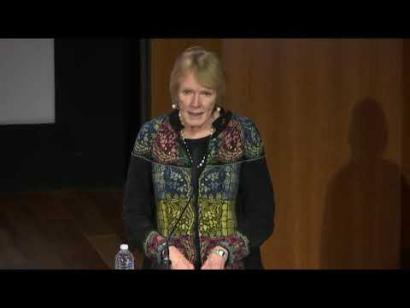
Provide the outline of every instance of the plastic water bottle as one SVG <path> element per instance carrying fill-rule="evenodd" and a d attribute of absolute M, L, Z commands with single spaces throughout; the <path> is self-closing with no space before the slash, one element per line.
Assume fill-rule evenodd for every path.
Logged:
<path fill-rule="evenodd" d="M 115 259 L 115 269 L 118 270 L 133 270 L 134 268 L 134 258 L 132 254 L 128 249 L 128 245 L 126 244 L 122 244 L 121 243 L 119 252 L 116 254 Z"/>

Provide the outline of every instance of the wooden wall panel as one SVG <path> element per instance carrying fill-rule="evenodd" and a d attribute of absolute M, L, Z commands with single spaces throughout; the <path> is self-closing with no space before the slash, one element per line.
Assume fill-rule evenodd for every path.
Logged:
<path fill-rule="evenodd" d="M 235 112 L 248 116 L 255 121 L 262 135 L 276 195 L 276 228 L 274 234 L 263 246 L 263 262 L 267 268 L 394 268 L 399 266 L 400 244 L 400 196 L 403 83 L 402 65 L 403 40 L 349 39 L 220 39 L 207 41 L 201 45 L 218 49 L 224 62 L 228 84 L 226 106 Z M 152 40 L 152 77 L 153 116 L 169 110 L 168 77 L 175 56 L 193 42 L 189 40 Z"/>
<path fill-rule="evenodd" d="M 276 191 L 277 209 L 275 233 L 263 247 L 264 264 L 269 268 L 317 268 L 330 266 L 339 268 L 394 267 L 398 265 L 399 204 L 400 122 L 400 109 L 402 100 L 401 69 L 401 54 L 402 42 L 398 40 L 327 40 L 274 39 L 270 40 L 223 40 L 223 58 L 229 79 L 227 103 L 231 109 L 253 118 L 260 129 L 266 145 L 267 156 Z M 379 155 L 373 148 L 379 141 L 382 130 L 376 128 L 384 124 L 388 137 L 385 151 Z M 355 153 L 363 146 L 369 150 L 357 160 L 352 160 L 352 149 L 349 143 L 349 128 L 356 141 Z M 353 113 L 360 123 L 352 122 Z"/>

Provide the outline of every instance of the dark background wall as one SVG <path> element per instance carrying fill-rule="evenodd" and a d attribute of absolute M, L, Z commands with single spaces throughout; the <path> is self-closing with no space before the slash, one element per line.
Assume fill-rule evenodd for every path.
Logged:
<path fill-rule="evenodd" d="M 16 125 L 0 126 L 0 138 L 2 142 L 0 154 L 0 191 L 19 191 L 53 189 L 61 187 L 100 188 L 121 188 L 124 182 L 131 148 L 140 124 L 141 81 L 140 70 L 142 62 L 146 63 L 145 55 L 140 53 L 146 43 L 142 40 L 126 39 L 55 39 L 56 123 L 55 124 L 39 125 Z"/>

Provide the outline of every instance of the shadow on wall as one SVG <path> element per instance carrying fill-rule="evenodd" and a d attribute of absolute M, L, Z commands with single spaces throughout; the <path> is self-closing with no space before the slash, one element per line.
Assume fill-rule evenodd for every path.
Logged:
<path fill-rule="evenodd" d="M 351 155 L 347 164 L 338 170 L 328 185 L 326 192 L 325 208 L 322 233 L 321 250 L 321 263 L 323 268 L 334 268 L 338 269 L 347 268 L 355 269 L 400 268 L 400 233 L 401 201 L 402 190 L 409 191 L 399 168 L 395 163 L 382 158 L 388 142 L 388 132 L 385 114 L 377 101 L 372 98 L 366 98 L 357 103 L 352 111 L 348 139 L 351 150 Z"/>

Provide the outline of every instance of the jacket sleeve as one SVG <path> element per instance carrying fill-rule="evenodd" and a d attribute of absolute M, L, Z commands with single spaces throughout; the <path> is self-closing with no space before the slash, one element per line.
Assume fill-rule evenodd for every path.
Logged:
<path fill-rule="evenodd" d="M 272 183 L 268 168 L 264 154 L 264 149 L 261 137 L 254 123 L 249 120 L 244 124 L 243 134 L 244 146 L 244 158 L 241 164 L 238 193 L 236 201 L 237 230 L 235 234 L 228 237 L 218 244 L 229 251 L 229 256 L 228 263 L 232 263 L 242 259 L 248 255 L 251 251 L 260 247 L 265 240 L 272 234 L 274 226 L 274 216 L 275 204 Z"/>
<path fill-rule="evenodd" d="M 148 133 L 150 130 L 150 122 L 143 125 L 137 137 L 130 159 L 124 192 L 123 205 L 123 218 L 126 234 L 132 249 L 136 248 L 143 252 L 149 259 L 153 260 L 158 259 L 161 247 L 165 240 L 156 230 L 155 203 L 152 180 L 152 163 L 147 155 L 150 151 L 150 139 Z"/>
<path fill-rule="evenodd" d="M 165 240 L 156 230 L 154 209 L 155 205 L 151 176 L 151 162 L 139 157 L 131 155 L 126 184 L 125 185 L 123 203 L 123 218 L 126 234 L 129 240 L 131 249 L 138 249 L 143 252 L 149 258 L 154 260 L 158 258 L 159 249 Z"/>
<path fill-rule="evenodd" d="M 273 190 L 271 180 L 265 158 L 242 163 L 239 187 L 236 204 L 237 230 L 235 234 L 226 237 L 221 241 L 215 244 L 223 247 L 228 250 L 229 255 L 227 262 L 231 264 L 236 262 L 248 256 L 253 250 L 258 249 L 263 243 L 272 234 L 274 226 L 274 211 L 275 207 Z"/>
<path fill-rule="evenodd" d="M 257 160 L 246 162 L 242 165 L 240 186 L 239 189 L 237 206 L 238 218 L 238 231 L 248 238 L 249 249 L 259 248 L 263 243 L 272 234 L 274 226 L 274 216 L 275 206 L 274 195 L 271 180 L 265 157 Z"/>

